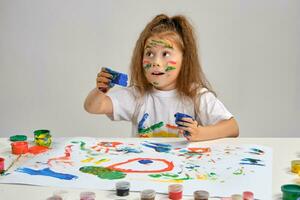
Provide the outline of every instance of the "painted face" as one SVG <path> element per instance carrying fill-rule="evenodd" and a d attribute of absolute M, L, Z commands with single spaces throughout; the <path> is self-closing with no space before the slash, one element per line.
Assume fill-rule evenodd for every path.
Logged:
<path fill-rule="evenodd" d="M 160 90 L 171 90 L 176 88 L 176 81 L 181 68 L 182 58 L 182 52 L 176 43 L 171 41 L 166 38 L 162 39 L 157 37 L 151 37 L 146 41 L 143 58 L 143 62 L 144 72 L 147 79 L 154 87 Z"/>

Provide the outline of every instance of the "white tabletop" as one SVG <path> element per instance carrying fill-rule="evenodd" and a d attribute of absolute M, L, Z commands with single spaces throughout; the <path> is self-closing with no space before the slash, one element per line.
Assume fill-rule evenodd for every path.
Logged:
<path fill-rule="evenodd" d="M 300 138 L 226 138 L 217 140 L 201 142 L 207 144 L 218 144 L 222 143 L 231 144 L 256 144 L 271 147 L 273 150 L 273 170 L 272 199 L 281 199 L 281 186 L 285 184 L 300 184 L 300 177 L 290 172 L 291 160 L 300 160 Z M 78 200 L 80 192 L 87 191 L 86 189 L 70 189 L 55 187 L 34 186 L 11 184 L 0 184 L 0 199 L 44 200 L 53 195 L 53 192 L 61 190 L 67 191 L 67 200 Z M 96 193 L 96 199 L 121 199 L 136 200 L 140 198 L 140 193 L 136 192 L 131 192 L 129 196 L 122 198 L 116 197 L 112 191 L 104 191 L 91 189 L 91 191 Z M 10 151 L 10 141 L 6 138 L 0 138 L 0 156 L 6 154 Z M 158 194 L 156 199 L 167 199 L 167 195 Z M 21 158 L 12 169 L 22 164 L 25 158 Z M 170 138 L 159 138 L 160 141 L 170 141 Z M 139 140 L 139 138 L 128 138 L 128 140 Z M 185 197 L 182 199 L 193 199 L 190 197 Z M 183 139 L 173 138 L 174 141 Z"/>

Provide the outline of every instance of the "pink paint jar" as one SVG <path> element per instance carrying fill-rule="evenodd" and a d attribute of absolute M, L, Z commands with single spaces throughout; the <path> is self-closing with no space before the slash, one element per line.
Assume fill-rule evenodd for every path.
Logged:
<path fill-rule="evenodd" d="M 19 141 L 11 143 L 12 151 L 13 154 L 17 155 L 24 154 L 28 152 L 28 142 L 22 141 Z"/>
<path fill-rule="evenodd" d="M 1 174 L 4 170 L 4 163 L 5 159 L 0 157 L 0 172 Z"/>

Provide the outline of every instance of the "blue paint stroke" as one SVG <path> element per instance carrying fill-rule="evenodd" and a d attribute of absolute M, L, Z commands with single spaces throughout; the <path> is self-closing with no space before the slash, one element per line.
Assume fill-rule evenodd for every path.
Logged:
<path fill-rule="evenodd" d="M 137 161 L 141 164 L 149 164 L 154 162 L 151 160 L 145 159 L 143 160 L 142 160 Z"/>
<path fill-rule="evenodd" d="M 128 153 L 142 153 L 143 151 L 139 149 L 137 149 L 130 147 L 120 147 L 122 148 L 118 148 L 117 151 Z"/>
<path fill-rule="evenodd" d="M 258 159 L 248 158 L 244 158 L 244 160 L 243 158 L 239 164 L 244 165 L 252 165 L 261 166 L 265 166 L 265 165 L 259 162 L 263 162 L 262 161 Z"/>
<path fill-rule="evenodd" d="M 79 177 L 69 174 L 67 174 L 55 172 L 48 168 L 45 168 L 40 170 L 36 170 L 28 168 L 19 168 L 15 171 L 19 172 L 24 173 L 31 175 L 34 175 L 47 176 L 64 180 L 69 180 L 76 179 Z"/>
<path fill-rule="evenodd" d="M 163 152 L 167 153 L 171 151 L 172 147 L 170 144 L 155 143 L 151 142 L 144 142 L 146 143 L 142 143 L 142 145 L 147 147 L 152 148 L 157 152 Z"/>
<path fill-rule="evenodd" d="M 249 153 L 257 155 L 261 155 L 265 153 L 265 152 L 259 149 L 255 148 L 251 148 Z"/>
<path fill-rule="evenodd" d="M 148 113 L 145 113 L 142 118 L 139 122 L 138 125 L 138 129 L 140 130 L 145 128 L 144 124 L 149 115 Z"/>

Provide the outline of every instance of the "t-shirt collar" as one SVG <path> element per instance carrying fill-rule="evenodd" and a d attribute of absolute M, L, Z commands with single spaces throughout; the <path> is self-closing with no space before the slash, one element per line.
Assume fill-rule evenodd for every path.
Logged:
<path fill-rule="evenodd" d="M 152 90 L 152 94 L 156 96 L 165 97 L 173 97 L 178 95 L 176 94 L 178 94 L 176 89 L 166 91 L 160 90 L 157 89 L 153 87 Z"/>

